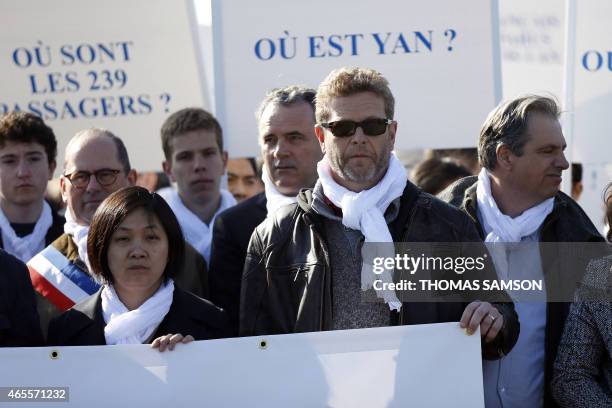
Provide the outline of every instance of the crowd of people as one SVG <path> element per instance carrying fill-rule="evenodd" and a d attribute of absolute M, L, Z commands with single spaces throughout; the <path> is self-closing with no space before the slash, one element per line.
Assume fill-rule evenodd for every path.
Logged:
<path fill-rule="evenodd" d="M 164 173 L 174 185 L 154 192 L 136 185 L 138 177 L 122 140 L 109 130 L 93 128 L 76 133 L 66 147 L 59 186 L 66 213 L 62 216 L 45 199 L 47 184 L 56 169 L 57 142 L 52 130 L 39 117 L 18 111 L 0 117 L 0 346 L 147 344 L 162 351 L 193 340 L 460 321 L 469 335 L 479 330 L 482 342 L 484 395 L 486 407 L 612 407 L 612 303 L 589 301 L 590 291 L 607 291 L 612 257 L 584 261 L 585 284 L 576 293 L 576 302 L 535 302 L 478 300 L 437 303 L 402 302 L 393 291 L 375 291 L 366 277 L 373 273 L 359 250 L 366 243 L 430 242 L 459 243 L 539 243 L 605 241 L 579 205 L 560 190 L 562 171 L 569 169 L 556 101 L 530 94 L 499 104 L 482 124 L 477 150 L 478 165 L 431 156 L 413 171 L 411 179 L 394 152 L 395 137 L 410 137 L 409 128 L 401 135 L 394 117 L 394 98 L 387 81 L 378 71 L 362 68 L 332 70 L 316 90 L 294 85 L 267 92 L 256 114 L 262 163 L 242 158 L 229 166 L 221 126 L 213 116 L 201 108 L 185 108 L 170 115 L 160 129 Z M 525 276 L 519 268 L 527 258 L 531 275 L 547 277 L 541 252 L 508 252 L 495 266 L 499 277 Z M 222 188 L 222 178 L 226 171 L 233 194 Z M 363 302 L 364 294 L 380 301 Z"/>

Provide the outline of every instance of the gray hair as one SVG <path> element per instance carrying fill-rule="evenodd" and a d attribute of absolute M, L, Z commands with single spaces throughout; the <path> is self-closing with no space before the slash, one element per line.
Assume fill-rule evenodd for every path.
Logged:
<path fill-rule="evenodd" d="M 258 122 L 268 105 L 272 104 L 284 106 L 290 106 L 301 102 L 306 103 L 312 107 L 314 117 L 316 91 L 314 89 L 299 85 L 294 85 L 285 87 L 272 89 L 266 94 L 255 115 Z"/>
<path fill-rule="evenodd" d="M 478 155 L 481 166 L 489 170 L 494 170 L 497 164 L 496 150 L 499 145 L 506 145 L 514 155 L 521 156 L 525 145 L 528 140 L 527 127 L 529 118 L 531 113 L 541 113 L 558 119 L 561 113 L 558 104 L 553 98 L 535 95 L 525 95 L 512 100 L 501 103 L 490 113 L 481 128 L 479 140 Z"/>

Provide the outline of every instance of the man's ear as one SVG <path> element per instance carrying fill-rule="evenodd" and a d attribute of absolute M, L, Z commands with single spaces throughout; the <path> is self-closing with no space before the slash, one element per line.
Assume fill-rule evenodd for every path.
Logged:
<path fill-rule="evenodd" d="M 55 160 L 54 160 L 49 163 L 49 175 L 48 180 L 52 180 L 53 178 L 56 167 L 56 163 L 57 164 Z"/>
<path fill-rule="evenodd" d="M 501 167 L 506 170 L 511 170 L 513 163 L 513 156 L 512 152 L 509 147 L 505 144 L 500 144 L 496 149 L 496 154 L 497 164 Z"/>
<path fill-rule="evenodd" d="M 130 186 L 134 186 L 136 183 L 138 175 L 136 170 L 132 169 L 128 172 L 127 179 Z"/>
<path fill-rule="evenodd" d="M 62 198 L 63 203 L 67 205 L 68 196 L 67 187 L 67 183 L 70 183 L 63 175 L 61 176 L 60 177 L 60 190 Z"/>
<path fill-rule="evenodd" d="M 320 145 L 321 150 L 325 155 L 325 133 L 323 128 L 319 125 L 315 125 L 314 130 L 315 128 L 315 133 Z"/>
<path fill-rule="evenodd" d="M 176 181 L 173 176 L 172 172 L 172 168 L 171 161 L 167 160 L 166 160 L 162 162 L 162 167 L 165 174 L 167 175 L 171 182 L 176 182 Z"/>
<path fill-rule="evenodd" d="M 227 151 L 223 151 L 221 155 L 222 156 L 223 166 L 224 174 L 227 168 L 228 158 L 228 153 Z"/>

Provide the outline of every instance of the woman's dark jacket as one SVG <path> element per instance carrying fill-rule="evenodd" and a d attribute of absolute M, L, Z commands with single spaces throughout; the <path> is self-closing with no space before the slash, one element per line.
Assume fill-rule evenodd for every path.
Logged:
<path fill-rule="evenodd" d="M 158 327 L 152 338 L 156 338 L 168 334 L 192 335 L 195 340 L 202 340 L 222 338 L 228 336 L 228 324 L 225 312 L 208 301 L 200 298 L 175 286 L 172 304 L 168 312 Z M 50 322 L 48 334 L 48 345 L 59 346 L 106 345 L 104 330 L 105 325 L 101 303 L 101 289 L 83 301 L 54 319 Z"/>

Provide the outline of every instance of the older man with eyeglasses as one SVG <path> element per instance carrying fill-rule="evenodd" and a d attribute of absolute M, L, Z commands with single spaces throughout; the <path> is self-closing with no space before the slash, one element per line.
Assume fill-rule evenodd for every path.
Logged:
<path fill-rule="evenodd" d="M 99 284 L 91 278 L 87 252 L 87 237 L 91 220 L 97 208 L 111 193 L 135 183 L 138 174 L 131 167 L 127 151 L 123 141 L 108 130 L 91 128 L 78 132 L 69 142 L 65 151 L 64 171 L 60 181 L 62 197 L 67 206 L 65 217 L 64 234 L 58 238 L 29 261 L 28 266 L 33 285 L 38 294 L 38 309 L 41 319 L 41 326 L 45 332 L 49 320 L 99 290 Z M 190 247 L 184 267 L 176 281 L 185 289 L 202 296 L 207 295 L 207 284 L 204 259 Z"/>
<path fill-rule="evenodd" d="M 283 207 L 257 227 L 250 240 L 243 276 L 240 310 L 240 335 L 255 335 L 381 327 L 396 324 L 416 324 L 460 321 L 470 334 L 480 328 L 483 339 L 483 355 L 489 359 L 499 358 L 513 347 L 518 334 L 518 322 L 511 303 L 466 302 L 440 303 L 432 307 L 400 301 L 396 292 L 391 290 L 375 293 L 380 302 L 365 302 L 368 293 L 377 288 L 368 280 L 373 274 L 363 273 L 369 267 L 359 250 L 365 243 L 424 242 L 463 242 L 480 241 L 476 230 L 465 215 L 439 200 L 422 192 L 408 180 L 405 170 L 393 153 L 397 127 L 394 117 L 394 99 L 386 79 L 374 70 L 357 68 L 351 69 L 343 68 L 330 73 L 317 90 L 315 132 L 324 155 L 317 168 L 319 178 L 313 189 L 301 190 L 296 203 Z"/>

